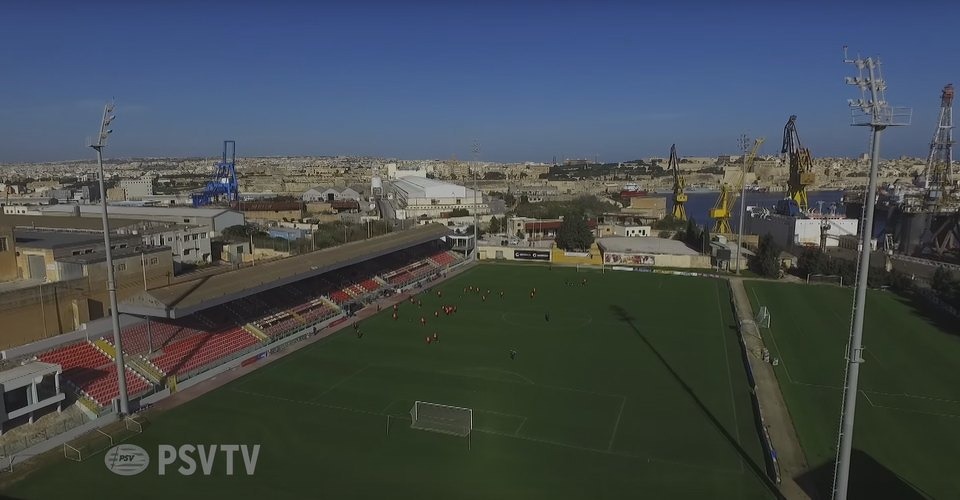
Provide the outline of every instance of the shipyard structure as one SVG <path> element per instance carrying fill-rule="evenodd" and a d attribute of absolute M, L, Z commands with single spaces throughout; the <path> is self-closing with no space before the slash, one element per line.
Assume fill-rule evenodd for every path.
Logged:
<path fill-rule="evenodd" d="M 942 89 L 939 119 L 930 146 L 930 150 L 923 173 L 907 182 L 898 181 L 880 188 L 877 193 L 874 223 L 871 229 L 873 237 L 878 240 L 885 249 L 891 252 L 946 261 L 960 261 L 960 192 L 957 179 L 953 172 L 952 107 L 954 92 L 953 85 L 947 85 Z M 854 216 L 862 215 L 865 202 L 865 192 L 847 192 L 843 198 L 847 214 Z"/>

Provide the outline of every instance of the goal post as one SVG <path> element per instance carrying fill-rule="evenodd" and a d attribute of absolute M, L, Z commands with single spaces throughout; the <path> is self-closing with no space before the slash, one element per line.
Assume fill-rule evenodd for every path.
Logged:
<path fill-rule="evenodd" d="M 771 321 L 771 316 L 769 311 L 766 306 L 761 306 L 757 314 L 755 321 L 758 327 L 763 328 L 769 328 Z"/>
<path fill-rule="evenodd" d="M 462 437 L 469 437 L 473 427 L 473 409 L 420 401 L 416 401 L 410 411 L 411 419 L 411 427 L 415 429 L 441 433 Z"/>
<path fill-rule="evenodd" d="M 808 284 L 813 283 L 819 283 L 834 284 L 839 286 L 843 286 L 843 280 L 842 276 L 838 275 L 814 274 L 808 274 L 806 281 Z"/>

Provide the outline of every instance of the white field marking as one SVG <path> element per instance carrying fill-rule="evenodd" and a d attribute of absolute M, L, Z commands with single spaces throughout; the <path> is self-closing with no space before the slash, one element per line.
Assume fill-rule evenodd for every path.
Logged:
<path fill-rule="evenodd" d="M 626 398 L 621 397 L 621 402 L 619 410 L 611 436 L 607 449 L 607 451 L 612 451 L 619 425 L 621 420 L 624 407 L 626 402 Z"/>
<path fill-rule="evenodd" d="M 734 419 L 734 428 L 738 446 L 742 444 L 741 436 L 739 430 L 739 421 L 736 409 L 736 400 L 733 387 L 729 357 L 725 336 L 725 330 L 728 328 L 723 319 L 723 307 L 720 299 L 719 290 L 719 283 L 715 288 L 715 293 L 718 307 L 720 327 L 720 335 L 723 355 L 726 367 L 726 376 L 728 383 L 730 402 Z M 741 473 L 743 470 L 744 466 L 742 457 L 738 457 Z"/>
<path fill-rule="evenodd" d="M 473 429 L 473 431 L 515 439 L 546 444 L 588 452 L 633 459 L 640 459 L 656 463 L 729 474 L 741 474 L 740 470 L 734 470 L 721 467 L 713 467 L 672 460 L 658 458 L 651 456 L 609 451 L 593 448 L 584 447 L 556 441 L 517 435 L 490 430 L 480 429 Z M 314 401 L 300 400 L 231 388 L 230 391 L 254 396 L 320 408 L 340 410 L 355 413 L 381 417 L 389 416 L 386 414 L 346 407 L 322 404 Z M 407 415 L 391 415 L 391 417 L 402 417 Z M 484 411 L 475 409 L 473 411 Z"/>
<path fill-rule="evenodd" d="M 371 364 L 367 364 L 358 370 L 345 377 L 341 378 L 340 380 L 316 396 L 309 399 L 312 401 L 318 400 L 331 392 L 343 383 L 364 371 L 371 366 Z"/>
<path fill-rule="evenodd" d="M 523 417 L 522 421 L 514 433 L 514 436 L 519 436 L 520 433 L 523 427 L 526 423 L 528 419 L 527 417 Z"/>

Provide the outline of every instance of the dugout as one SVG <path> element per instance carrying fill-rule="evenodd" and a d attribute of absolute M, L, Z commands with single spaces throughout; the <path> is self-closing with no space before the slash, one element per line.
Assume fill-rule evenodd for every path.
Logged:
<path fill-rule="evenodd" d="M 60 388 L 61 365 L 42 362 L 33 362 L 0 372 L 0 387 L 4 396 L 0 401 L 0 434 L 9 422 L 24 416 L 29 416 L 29 422 L 33 423 L 35 411 L 56 405 L 58 412 L 65 397 Z"/>

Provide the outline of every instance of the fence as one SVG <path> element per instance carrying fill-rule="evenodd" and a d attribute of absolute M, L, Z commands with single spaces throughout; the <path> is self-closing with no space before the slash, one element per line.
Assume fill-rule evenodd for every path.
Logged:
<path fill-rule="evenodd" d="M 749 356 L 748 348 L 744 340 L 747 334 L 761 339 L 760 332 L 751 314 L 741 313 L 734 298 L 735 294 L 732 281 L 728 281 L 728 288 L 730 289 L 731 303 L 735 316 L 738 320 L 739 342 L 742 361 L 746 371 L 751 392 L 751 405 L 761 439 L 761 444 L 764 451 L 765 461 L 768 476 L 779 485 L 782 479 L 777 454 L 768 431 L 757 391 L 757 387 Z"/>

